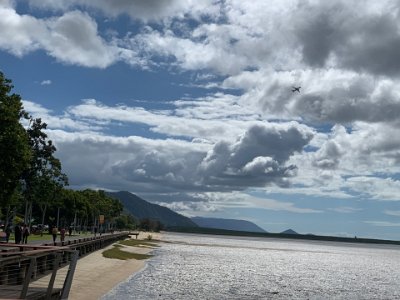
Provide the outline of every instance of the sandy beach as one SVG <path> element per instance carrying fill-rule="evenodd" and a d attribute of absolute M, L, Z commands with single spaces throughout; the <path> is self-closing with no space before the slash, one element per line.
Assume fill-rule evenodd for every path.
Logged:
<path fill-rule="evenodd" d="M 133 259 L 127 260 L 112 259 L 103 257 L 102 252 L 112 247 L 112 245 L 106 248 L 101 249 L 78 260 L 76 269 L 69 297 L 69 299 L 75 300 L 79 300 L 83 299 L 87 300 L 94 299 L 98 299 L 112 289 L 112 288 L 128 278 L 136 272 L 142 269 L 145 265 L 145 260 L 137 260 Z M 150 248 L 125 246 L 122 251 L 125 251 L 146 254 L 153 250 Z M 161 239 L 161 233 L 151 233 L 141 232 L 137 238 L 144 240 L 151 234 L 153 239 L 157 240 Z"/>

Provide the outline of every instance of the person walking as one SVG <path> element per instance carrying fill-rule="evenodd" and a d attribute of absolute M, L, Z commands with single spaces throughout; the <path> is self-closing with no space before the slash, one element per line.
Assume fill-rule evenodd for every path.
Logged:
<path fill-rule="evenodd" d="M 16 224 L 14 228 L 15 242 L 16 244 L 20 244 L 21 242 L 22 235 L 22 231 L 20 225 L 18 224 Z"/>
<path fill-rule="evenodd" d="M 10 224 L 8 224 L 5 231 L 6 235 L 6 243 L 10 242 L 9 241 L 10 236 L 11 232 L 11 228 Z"/>
<path fill-rule="evenodd" d="M 52 234 L 54 246 L 55 244 L 56 246 L 56 242 L 58 230 L 56 226 L 54 225 L 52 228 Z"/>
<path fill-rule="evenodd" d="M 60 239 L 62 243 L 65 239 L 65 235 L 66 231 L 64 227 L 63 226 L 60 230 Z"/>
<path fill-rule="evenodd" d="M 22 242 L 23 244 L 27 244 L 28 240 L 28 236 L 30 235 L 29 226 L 26 224 L 24 224 L 22 231 Z"/>

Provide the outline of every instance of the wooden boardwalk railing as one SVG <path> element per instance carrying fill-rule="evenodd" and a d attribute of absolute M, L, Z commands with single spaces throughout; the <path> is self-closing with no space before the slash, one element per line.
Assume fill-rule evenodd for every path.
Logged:
<path fill-rule="evenodd" d="M 105 247 L 119 240 L 129 237 L 129 232 L 121 232 L 123 233 L 110 234 L 94 237 L 82 238 L 54 243 L 48 243 L 41 245 L 27 244 L 21 245 L 0 243 L 0 299 L 67 299 L 72 282 L 77 260 L 82 256 Z"/>

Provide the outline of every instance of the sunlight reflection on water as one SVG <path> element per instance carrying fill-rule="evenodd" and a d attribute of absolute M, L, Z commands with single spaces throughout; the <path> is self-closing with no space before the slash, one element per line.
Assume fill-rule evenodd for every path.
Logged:
<path fill-rule="evenodd" d="M 400 247 L 396 246 L 369 245 L 342 243 L 253 238 L 243 238 L 166 233 L 163 239 L 172 243 L 162 243 L 160 248 L 154 251 L 155 257 L 149 260 L 146 268 L 109 292 L 103 299 L 400 299 Z"/>

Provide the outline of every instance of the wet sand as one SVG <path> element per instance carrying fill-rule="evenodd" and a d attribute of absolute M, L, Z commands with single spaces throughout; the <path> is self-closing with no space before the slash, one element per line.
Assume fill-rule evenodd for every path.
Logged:
<path fill-rule="evenodd" d="M 75 300 L 79 300 L 83 299 L 87 300 L 94 299 L 98 299 L 109 291 L 115 286 L 124 281 L 136 272 L 142 269 L 145 265 L 145 260 L 138 260 L 132 259 L 126 260 L 112 259 L 103 257 L 102 252 L 112 247 L 112 245 L 106 248 L 101 249 L 86 256 L 78 260 L 76 269 L 72 285 L 68 299 Z M 146 254 L 152 251 L 152 248 L 136 247 L 131 247 L 127 246 L 122 250 L 132 252 Z M 137 238 L 145 240 L 149 234 L 151 234 L 153 239 L 157 240 L 161 239 L 161 234 L 157 233 L 150 233 L 141 232 Z"/>

